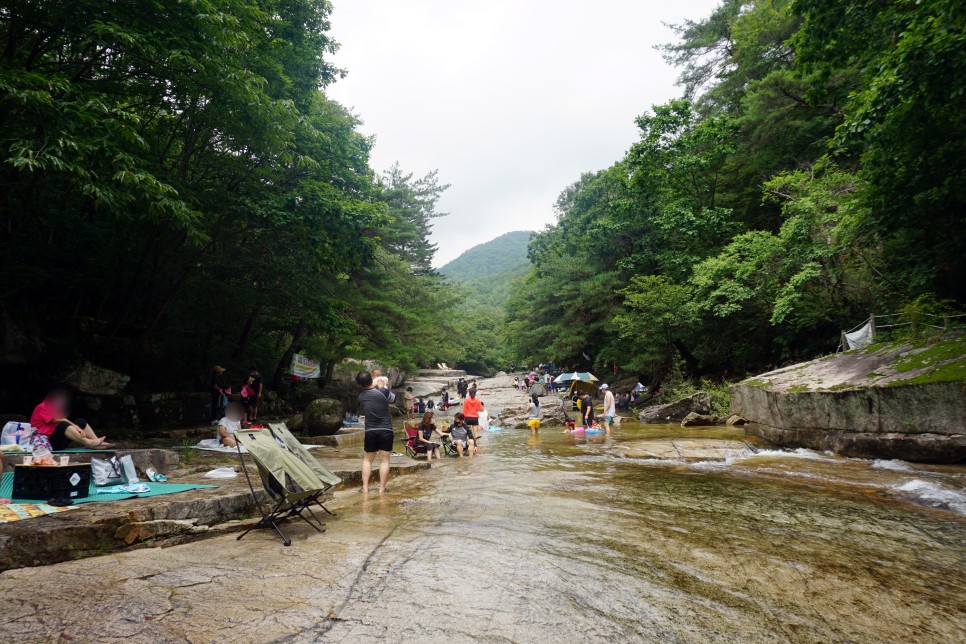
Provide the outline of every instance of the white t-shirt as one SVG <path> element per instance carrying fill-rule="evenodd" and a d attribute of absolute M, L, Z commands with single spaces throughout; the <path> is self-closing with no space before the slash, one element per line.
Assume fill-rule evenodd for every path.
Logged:
<path fill-rule="evenodd" d="M 489 427 L 489 417 L 488 412 L 484 410 L 480 410 L 478 417 L 478 422 L 480 430 L 487 430 Z"/>
<path fill-rule="evenodd" d="M 613 417 L 616 416 L 615 402 L 615 398 L 612 392 L 607 391 L 605 395 L 604 404 L 604 415 Z"/>
<path fill-rule="evenodd" d="M 227 417 L 223 417 L 218 424 L 219 427 L 223 427 L 227 430 L 228 434 L 233 436 L 235 434 L 241 429 L 241 421 L 230 421 Z M 216 438 L 221 439 L 220 429 Z"/>

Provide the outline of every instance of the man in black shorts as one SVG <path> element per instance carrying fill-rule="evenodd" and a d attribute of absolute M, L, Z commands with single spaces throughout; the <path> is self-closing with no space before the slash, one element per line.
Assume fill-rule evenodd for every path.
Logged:
<path fill-rule="evenodd" d="M 582 392 L 580 396 L 581 406 L 581 410 L 584 428 L 588 429 L 593 426 L 595 417 L 595 409 L 593 400 L 587 392 Z"/>
<path fill-rule="evenodd" d="M 390 467 L 390 460 L 393 443 L 393 431 L 390 404 L 395 402 L 395 395 L 387 388 L 374 388 L 372 374 L 367 371 L 360 371 L 356 377 L 356 382 L 363 389 L 358 398 L 360 415 L 365 415 L 364 458 L 362 466 L 362 491 L 367 494 L 372 470 L 372 464 L 377 453 L 380 457 L 379 474 L 380 485 L 379 490 L 380 494 L 385 493 Z"/>

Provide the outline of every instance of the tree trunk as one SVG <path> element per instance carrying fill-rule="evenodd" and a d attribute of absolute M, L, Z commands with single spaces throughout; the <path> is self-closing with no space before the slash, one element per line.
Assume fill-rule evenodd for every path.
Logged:
<path fill-rule="evenodd" d="M 699 376 L 699 363 L 697 359 L 680 340 L 674 339 L 672 343 L 685 363 L 690 376 L 695 378 Z"/>
<path fill-rule="evenodd" d="M 242 356 L 250 341 L 255 324 L 260 315 L 261 305 L 255 304 L 245 323 L 240 337 L 232 354 L 232 360 L 239 360 Z"/>
<path fill-rule="evenodd" d="M 272 382 L 272 386 L 276 391 L 281 388 L 286 369 L 291 363 L 296 347 L 302 342 L 308 331 L 307 323 L 301 319 L 296 326 L 292 333 L 292 339 L 288 349 L 284 353 L 277 366 L 275 372 Z"/>

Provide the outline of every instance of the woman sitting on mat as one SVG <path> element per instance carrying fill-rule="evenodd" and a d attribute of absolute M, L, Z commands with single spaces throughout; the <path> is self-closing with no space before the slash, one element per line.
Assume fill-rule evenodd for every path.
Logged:
<path fill-rule="evenodd" d="M 434 433 L 442 437 L 442 433 L 437 428 L 434 422 L 434 413 L 429 411 L 424 414 L 422 421 L 418 427 L 417 444 L 425 448 L 428 461 L 441 458 L 440 448 L 442 444 L 431 441 Z"/>
<path fill-rule="evenodd" d="M 236 447 L 237 445 L 234 435 L 241 430 L 241 422 L 245 412 L 244 408 L 240 403 L 235 402 L 228 404 L 225 410 L 225 415 L 222 419 L 218 421 L 218 437 L 220 445 L 227 447 Z"/>
<path fill-rule="evenodd" d="M 68 417 L 70 394 L 66 388 L 54 388 L 34 410 L 29 423 L 35 430 L 32 440 L 33 446 L 46 448 L 52 451 L 60 451 L 68 448 L 72 442 L 89 449 L 109 448 L 113 446 L 106 442 L 106 437 L 98 437 L 85 419 L 77 418 L 71 421 Z"/>

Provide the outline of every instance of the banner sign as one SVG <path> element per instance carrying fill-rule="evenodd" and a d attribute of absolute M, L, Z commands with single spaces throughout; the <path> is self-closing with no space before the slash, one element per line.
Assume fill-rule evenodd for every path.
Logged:
<path fill-rule="evenodd" d="M 319 362 L 308 358 L 300 354 L 294 354 L 292 360 L 290 371 L 292 375 L 299 379 L 310 379 L 319 378 L 321 374 L 321 367 Z"/>

